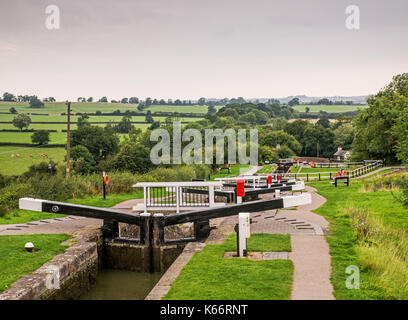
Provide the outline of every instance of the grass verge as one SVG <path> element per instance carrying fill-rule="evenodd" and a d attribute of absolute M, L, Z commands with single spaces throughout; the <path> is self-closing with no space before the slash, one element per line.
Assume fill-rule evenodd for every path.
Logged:
<path fill-rule="evenodd" d="M 25 275 L 32 273 L 48 261 L 58 254 L 63 253 L 68 246 L 61 245 L 61 242 L 66 241 L 71 236 L 63 234 L 37 234 L 35 235 L 26 235 L 4 236 L 0 236 L 0 292 L 8 289 L 11 284 Z M 36 250 L 31 253 L 25 251 L 24 246 L 26 242 L 33 242 Z"/>
<path fill-rule="evenodd" d="M 236 235 L 231 235 L 222 245 L 207 245 L 201 252 L 197 252 L 181 272 L 164 299 L 173 300 L 183 299 L 190 300 L 215 300 L 219 299 L 232 300 L 285 300 L 290 299 L 294 268 L 291 260 L 269 260 L 255 261 L 244 258 L 223 258 L 224 252 L 236 250 Z M 253 251 L 290 251 L 290 235 L 253 234 L 248 240 L 248 250 Z"/>
<path fill-rule="evenodd" d="M 397 202 L 390 191 L 362 192 L 363 182 L 353 181 L 349 187 L 343 186 L 336 188 L 326 182 L 317 182 L 309 184 L 317 189 L 319 193 L 327 199 L 326 204 L 314 211 L 325 217 L 330 223 L 330 231 L 333 236 L 325 237 L 329 243 L 333 269 L 331 279 L 334 289 L 336 299 L 357 299 L 366 300 L 377 299 L 381 300 L 390 299 L 408 299 L 408 263 L 404 257 L 408 255 L 408 247 L 405 243 L 406 236 L 402 236 L 408 227 L 407 209 Z M 346 273 L 346 268 L 351 265 L 359 266 L 360 273 L 360 290 L 351 290 L 346 288 L 346 280 L 350 275 Z M 396 239 L 401 239 L 400 245 Z"/>

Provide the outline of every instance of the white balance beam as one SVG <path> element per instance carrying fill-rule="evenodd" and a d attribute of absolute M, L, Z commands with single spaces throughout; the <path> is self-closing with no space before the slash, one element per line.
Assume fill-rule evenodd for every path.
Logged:
<path fill-rule="evenodd" d="M 19 201 L 19 209 L 26 210 L 42 212 L 42 205 L 44 201 L 45 200 L 30 198 L 20 198 Z"/>

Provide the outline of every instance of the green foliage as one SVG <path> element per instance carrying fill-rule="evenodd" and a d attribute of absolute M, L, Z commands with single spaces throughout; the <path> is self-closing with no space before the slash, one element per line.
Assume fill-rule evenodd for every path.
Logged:
<path fill-rule="evenodd" d="M 117 124 L 114 128 L 115 132 L 120 133 L 128 133 L 132 128 L 133 127 L 131 122 L 132 116 L 129 114 L 127 114 L 123 116 L 122 119 L 119 124 Z"/>
<path fill-rule="evenodd" d="M 350 123 L 344 123 L 333 130 L 334 138 L 334 145 L 336 146 L 340 146 L 345 150 L 350 150 L 351 148 L 354 137 L 354 128 L 352 124 Z"/>
<path fill-rule="evenodd" d="M 275 149 L 278 145 L 285 150 L 281 152 L 288 153 L 288 151 L 290 155 L 295 155 L 301 153 L 302 147 L 298 141 L 291 135 L 281 130 L 277 131 L 272 131 L 267 133 L 260 138 L 260 145 L 264 145 Z"/>
<path fill-rule="evenodd" d="M 23 113 L 21 113 L 14 117 L 14 118 L 12 121 L 13 125 L 19 129 L 21 130 L 24 128 L 28 128 L 31 122 L 31 118 L 27 115 Z"/>
<path fill-rule="evenodd" d="M 37 96 L 32 96 L 29 101 L 29 104 L 30 108 L 42 108 L 44 107 L 44 103 L 40 100 L 39 100 Z"/>
<path fill-rule="evenodd" d="M 321 157 L 331 158 L 336 150 L 336 146 L 334 144 L 334 136 L 333 132 L 330 128 L 326 128 L 319 124 L 314 125 L 306 121 L 302 120 L 298 120 L 286 124 L 284 130 L 291 135 L 293 135 L 302 147 L 301 152 L 297 155 L 306 156 L 317 156 L 317 153 Z"/>
<path fill-rule="evenodd" d="M 18 111 L 13 107 L 12 106 L 9 110 L 10 113 L 13 114 L 18 114 Z"/>
<path fill-rule="evenodd" d="M 71 143 L 73 147 L 78 145 L 82 145 L 86 147 L 92 155 L 95 161 L 98 162 L 102 159 L 106 158 L 109 155 L 116 154 L 119 148 L 119 137 L 115 133 L 111 126 L 107 126 L 103 128 L 97 126 L 87 125 L 85 126 L 80 126 L 75 130 L 71 132 Z"/>
<path fill-rule="evenodd" d="M 44 130 L 38 130 L 31 135 L 31 139 L 33 143 L 35 143 L 39 145 L 45 145 L 49 143 L 50 139 L 50 135 L 48 131 Z"/>
<path fill-rule="evenodd" d="M 92 155 L 87 148 L 81 145 L 77 145 L 71 149 L 71 158 L 73 161 L 73 165 L 75 172 L 82 174 L 86 174 L 90 173 L 94 171 L 95 161 Z"/>
<path fill-rule="evenodd" d="M 118 170 L 125 171 L 129 171 L 133 173 L 144 173 L 148 171 L 153 165 L 150 159 L 150 151 L 144 146 L 139 143 L 130 143 L 130 142 L 122 145 L 119 152 L 115 157 L 112 164 L 113 168 Z"/>
<path fill-rule="evenodd" d="M 398 160 L 408 162 L 408 126 L 406 121 L 408 113 L 408 72 L 394 77 L 392 82 L 384 89 L 367 100 L 369 107 L 363 111 L 360 111 L 355 121 L 356 125 L 355 134 L 355 138 L 353 144 L 353 158 L 357 160 L 364 159 L 385 159 L 391 162 Z"/>
<path fill-rule="evenodd" d="M 148 110 L 146 114 L 145 121 L 149 123 L 153 123 L 154 121 L 152 114 L 150 110 Z"/>

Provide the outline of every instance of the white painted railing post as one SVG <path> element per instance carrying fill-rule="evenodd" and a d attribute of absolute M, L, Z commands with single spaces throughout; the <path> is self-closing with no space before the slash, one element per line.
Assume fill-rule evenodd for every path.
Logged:
<path fill-rule="evenodd" d="M 214 206 L 215 201 L 214 190 L 214 186 L 209 186 L 209 206 L 210 208 Z"/>
<path fill-rule="evenodd" d="M 144 213 L 147 213 L 147 198 L 146 191 L 146 187 L 142 188 L 144 189 Z"/>
<path fill-rule="evenodd" d="M 180 204 L 179 191 L 180 187 L 177 186 L 176 189 L 176 212 L 179 213 L 180 211 Z"/>
<path fill-rule="evenodd" d="M 238 234 L 239 238 L 238 242 L 239 246 L 239 257 L 242 257 L 247 256 L 247 240 L 250 236 L 250 213 L 239 213 L 239 221 Z"/>

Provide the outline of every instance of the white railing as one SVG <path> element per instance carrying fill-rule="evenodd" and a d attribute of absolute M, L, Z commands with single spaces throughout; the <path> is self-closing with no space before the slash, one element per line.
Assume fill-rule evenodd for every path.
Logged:
<path fill-rule="evenodd" d="M 178 212 L 183 211 L 198 210 L 206 207 L 211 208 L 219 206 L 225 206 L 225 203 L 215 202 L 215 198 L 214 189 L 222 187 L 222 182 L 139 182 L 132 186 L 135 188 L 143 188 L 144 192 L 144 202 L 136 205 L 133 208 L 134 211 L 142 211 L 147 212 L 150 210 L 169 210 Z M 184 192 L 187 188 L 193 191 L 197 189 L 197 193 L 193 192 Z"/>
<path fill-rule="evenodd" d="M 303 179 L 307 181 L 312 180 L 323 180 L 327 179 L 331 180 L 336 172 L 303 172 L 305 173 L 299 172 L 301 173 L 287 173 L 282 175 L 286 178 Z M 346 170 L 348 174 L 351 178 L 357 177 L 370 172 L 374 170 L 379 167 L 383 166 L 382 160 L 366 160 L 360 163 L 366 164 L 363 166 L 350 171 Z"/>

